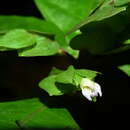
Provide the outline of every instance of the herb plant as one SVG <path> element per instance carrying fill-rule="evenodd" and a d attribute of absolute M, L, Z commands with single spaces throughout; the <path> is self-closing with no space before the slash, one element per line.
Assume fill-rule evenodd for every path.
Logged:
<path fill-rule="evenodd" d="M 83 51 L 96 56 L 107 56 L 120 53 L 126 51 L 130 49 L 130 36 L 124 35 L 123 34 L 124 31 L 130 23 L 129 21 L 130 17 L 130 11 L 129 6 L 130 0 L 34 0 L 36 5 L 43 17 L 43 19 L 38 18 L 30 16 L 17 16 L 0 15 L 0 49 L 1 53 L 9 51 L 17 51 L 18 57 L 30 57 L 43 56 L 50 57 L 48 56 L 58 55 L 62 56 L 66 55 L 72 58 L 76 61 L 78 61 L 80 53 Z M 48 106 L 42 102 L 37 98 L 32 99 L 25 99 L 21 101 L 17 101 L 7 102 L 0 103 L 0 128 L 10 129 L 8 128 L 17 129 L 27 129 L 40 127 L 46 129 L 72 129 L 77 130 L 81 129 L 75 121 L 72 116 L 66 108 L 57 108 Z M 65 69 L 67 70 L 62 70 L 58 68 L 53 67 L 47 77 L 42 79 L 39 83 L 40 88 L 48 93 L 48 97 L 55 98 L 56 95 L 59 99 L 61 95 L 65 95 L 82 94 L 79 96 L 84 96 L 86 102 L 92 101 L 93 102 L 97 101 L 97 104 L 102 99 L 95 99 L 99 96 L 103 96 L 102 90 L 103 86 L 101 86 L 95 81 L 96 75 L 101 75 L 103 74 L 92 69 L 92 70 L 75 66 L 72 64 Z M 118 68 L 130 76 L 130 64 L 122 64 L 124 65 L 118 66 Z M 3 109 L 5 110 L 3 113 Z"/>

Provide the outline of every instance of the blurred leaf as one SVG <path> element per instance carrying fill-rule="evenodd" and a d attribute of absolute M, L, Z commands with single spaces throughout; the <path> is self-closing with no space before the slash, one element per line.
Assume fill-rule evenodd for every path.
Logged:
<path fill-rule="evenodd" d="M 79 0 L 81 1 L 73 0 L 59 0 L 61 1 L 53 0 L 35 0 L 35 2 L 43 16 L 49 21 L 50 21 L 59 27 L 63 32 L 67 32 L 77 24 L 78 24 L 84 19 L 91 14 L 91 13 L 99 4 L 99 3 L 104 0 Z M 80 15 L 77 15 L 78 14 Z"/>
<path fill-rule="evenodd" d="M 130 49 L 130 45 L 124 45 L 120 46 L 120 47 L 107 52 L 103 53 L 103 54 L 107 55 L 110 54 L 114 54 L 126 51 Z"/>
<path fill-rule="evenodd" d="M 4 48 L 15 49 L 19 49 L 31 46 L 35 44 L 35 37 L 33 35 L 22 29 L 14 29 L 16 30 L 12 30 L 7 33 L 1 37 L 0 38 L 0 47 Z"/>
<path fill-rule="evenodd" d="M 123 42 L 125 43 L 122 43 L 126 45 L 130 44 L 130 39 L 129 39 Z"/>
<path fill-rule="evenodd" d="M 123 72 L 129 76 L 130 76 L 130 64 L 124 64 L 126 65 L 122 65 L 118 67 L 119 69 L 123 71 Z"/>
<path fill-rule="evenodd" d="M 130 3 L 130 0 L 115 0 L 115 5 L 118 6 L 122 6 L 126 4 Z"/>
<path fill-rule="evenodd" d="M 122 52 L 129 50 L 130 50 L 130 39 L 129 39 L 125 41 L 124 41 L 121 46 L 112 50 L 105 53 L 103 53 L 108 55 L 109 54 L 114 54 Z"/>
<path fill-rule="evenodd" d="M 70 93 L 77 91 L 81 90 L 80 89 L 79 84 L 80 86 L 81 79 L 86 77 L 87 78 L 91 79 L 92 81 L 96 77 L 98 73 L 94 71 L 82 69 L 74 69 L 73 66 L 69 66 L 71 67 L 68 67 L 68 69 L 64 71 L 56 69 L 53 69 L 48 77 L 42 80 L 39 84 L 40 88 L 44 89 L 45 91 L 49 93 L 50 97 L 51 96 L 55 95 L 56 96 L 65 94 Z"/>
<path fill-rule="evenodd" d="M 51 108 L 53 109 L 48 108 L 37 99 L 27 99 L 25 100 L 17 101 L 0 103 L 0 127 L 2 130 L 9 129 L 15 130 L 19 130 L 23 128 L 27 129 L 34 129 L 34 130 L 39 128 L 42 129 L 63 129 L 68 128 L 66 129 L 71 130 L 75 129 L 80 130 L 79 126 L 76 123 L 73 119 L 69 112 L 64 108 Z M 17 125 L 16 124 L 16 120 L 19 121 L 19 124 L 22 128 L 21 128 Z"/>
<path fill-rule="evenodd" d="M 59 49 L 60 49 L 58 43 L 47 38 L 39 36 L 36 36 L 36 45 L 32 47 L 23 49 L 19 51 L 19 56 L 48 56 L 53 55 L 57 53 L 58 53 Z"/>

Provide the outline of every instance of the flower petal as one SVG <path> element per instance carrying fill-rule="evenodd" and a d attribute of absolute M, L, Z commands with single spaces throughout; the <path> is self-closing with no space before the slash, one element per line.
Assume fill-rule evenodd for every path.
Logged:
<path fill-rule="evenodd" d="M 100 96 L 102 96 L 102 93 L 100 85 L 97 83 L 95 83 L 95 85 L 96 89 Z"/>
<path fill-rule="evenodd" d="M 90 101 L 92 101 L 91 94 L 91 92 L 90 91 L 86 89 L 82 89 L 82 93 L 84 97 L 85 97 Z"/>

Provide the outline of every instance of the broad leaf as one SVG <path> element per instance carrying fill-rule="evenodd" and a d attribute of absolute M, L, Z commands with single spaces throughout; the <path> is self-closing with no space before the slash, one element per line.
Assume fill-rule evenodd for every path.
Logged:
<path fill-rule="evenodd" d="M 59 49 L 60 49 L 58 43 L 47 38 L 46 37 L 36 36 L 36 45 L 32 47 L 23 49 L 19 51 L 19 56 L 48 56 L 53 55 L 57 53 L 58 53 Z"/>
<path fill-rule="evenodd" d="M 67 32 L 72 29 L 75 25 L 80 24 L 81 21 L 90 15 L 95 8 L 97 8 L 97 6 L 104 0 L 79 0 L 81 1 L 73 0 L 35 0 L 36 4 L 38 7 L 40 11 L 45 18 L 46 20 L 50 21 L 59 27 L 63 32 Z"/>
<path fill-rule="evenodd" d="M 110 3 L 112 2 L 108 0 L 104 0 L 104 2 L 102 2 L 98 8 L 89 16 L 85 19 L 79 24 L 75 26 L 72 30 L 71 30 L 66 34 L 70 34 L 81 27 L 89 23 L 97 21 L 100 21 L 113 16 L 123 11 L 125 11 L 127 6 L 119 7 L 115 7 L 115 5 Z"/>
<path fill-rule="evenodd" d="M 52 24 L 41 19 L 36 18 L 34 17 L 18 16 L 0 16 L 0 33 L 5 33 L 9 31 L 9 30 L 16 29 L 24 29 L 31 32 L 36 33 L 51 34 L 55 34 L 55 31 L 58 29 L 55 29 L 55 28 Z"/>
<path fill-rule="evenodd" d="M 126 65 L 122 65 L 118 67 L 119 69 L 123 71 L 123 72 L 129 76 L 130 76 L 130 64 L 124 64 Z"/>
<path fill-rule="evenodd" d="M 37 99 L 30 99 L 26 100 L 16 101 L 0 103 L 0 127 L 2 130 L 11 129 L 15 130 L 26 129 L 34 129 L 34 130 L 39 128 L 44 129 L 61 129 L 68 128 L 66 129 L 71 130 L 75 129 L 80 130 L 79 126 L 76 123 L 73 119 L 69 112 L 64 108 L 48 108 L 42 103 Z M 19 122 L 19 127 L 16 123 L 16 121 Z"/>
<path fill-rule="evenodd" d="M 71 66 L 65 71 L 57 69 L 53 69 L 48 77 L 42 80 L 39 84 L 40 88 L 44 89 L 45 91 L 49 93 L 50 96 L 56 95 L 55 96 L 71 93 L 73 93 L 73 92 L 81 90 L 79 86 L 82 79 L 83 78 L 88 78 L 92 80 L 96 77 L 98 73 L 94 71 L 82 69 L 74 69 L 73 66 Z"/>
<path fill-rule="evenodd" d="M 16 30 L 12 30 L 7 33 L 1 37 L 0 38 L 0 47 L 5 48 L 14 49 L 18 49 L 27 47 L 31 46 L 35 44 L 35 36 L 34 36 L 26 31 L 22 29 L 14 29 Z"/>

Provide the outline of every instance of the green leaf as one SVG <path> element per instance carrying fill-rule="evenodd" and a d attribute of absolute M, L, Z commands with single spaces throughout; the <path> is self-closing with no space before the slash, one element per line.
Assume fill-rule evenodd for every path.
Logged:
<path fill-rule="evenodd" d="M 79 31 L 73 33 L 67 37 L 65 38 L 65 37 L 59 29 L 52 23 L 34 17 L 16 16 L 0 16 L 0 34 L 4 34 L 13 29 L 24 29 L 31 33 L 33 33 L 39 35 L 44 35 L 42 36 L 44 37 L 40 39 L 48 39 L 54 35 L 59 35 L 59 38 L 58 43 L 54 42 L 53 42 L 52 46 L 48 46 L 49 41 L 46 44 L 45 46 L 42 46 L 42 41 L 46 41 L 48 40 L 37 40 L 38 42 L 37 46 L 33 47 L 30 47 L 23 50 L 22 53 L 20 50 L 19 56 L 42 56 L 51 55 L 55 54 L 57 50 L 59 45 L 60 45 L 61 48 L 65 48 L 62 46 L 67 46 L 65 50 L 72 56 L 77 58 L 79 52 L 75 50 L 71 49 L 68 46 L 69 40 L 76 35 L 79 34 Z M 12 49 L 8 48 L 2 46 L 1 48 L 0 46 L 0 51 L 5 51 L 10 50 Z M 47 53 L 47 50 L 45 53 L 41 52 L 37 53 L 38 50 L 47 49 L 47 48 L 49 49 Z M 54 50 L 51 49 L 54 47 Z M 45 35 L 46 38 L 44 38 Z M 47 45 L 46 49 L 45 47 Z M 39 48 L 41 47 L 42 49 Z M 67 38 L 67 41 L 66 39 Z M 35 54 L 32 54 L 33 53 Z"/>
<path fill-rule="evenodd" d="M 44 89 L 45 91 L 49 93 L 50 96 L 55 96 L 53 95 L 57 96 L 70 93 L 74 93 L 73 92 L 81 90 L 79 86 L 82 79 L 83 78 L 88 78 L 92 80 L 97 76 L 98 72 L 93 71 L 89 70 L 81 69 L 74 69 L 73 66 L 69 66 L 67 70 L 65 70 L 65 71 L 53 68 L 52 71 L 51 71 L 49 76 L 41 81 L 40 82 L 39 84 L 40 88 Z"/>
<path fill-rule="evenodd" d="M 79 55 L 79 50 L 76 50 L 72 48 L 69 46 L 65 47 L 64 46 L 65 51 L 69 53 L 68 54 L 72 55 L 73 57 L 77 59 Z"/>
<path fill-rule="evenodd" d="M 49 76 L 54 75 L 56 75 L 64 71 L 63 70 L 58 69 L 54 67 L 53 67 L 50 73 L 49 72 Z"/>
<path fill-rule="evenodd" d="M 24 29 L 31 32 L 38 33 L 51 34 L 55 34 L 55 31 L 58 29 L 54 29 L 56 28 L 50 23 L 41 19 L 36 18 L 34 17 L 18 16 L 0 16 L 0 33 L 5 33 L 9 31 L 9 30 L 16 29 Z"/>
<path fill-rule="evenodd" d="M 99 72 L 86 69 L 77 69 L 76 72 L 77 74 L 83 77 L 87 78 L 91 80 L 95 80 L 93 79 L 98 75 L 96 74 L 101 74 Z"/>
<path fill-rule="evenodd" d="M 112 3 L 108 0 L 104 0 L 104 2 L 102 2 L 98 8 L 89 16 L 83 20 L 80 24 L 76 25 L 73 29 L 68 32 L 67 34 L 70 34 L 76 30 L 89 23 L 103 20 L 113 16 L 121 12 L 125 11 L 127 6 L 119 7 L 115 7 L 115 6 L 114 4 L 110 4 Z"/>
<path fill-rule="evenodd" d="M 108 18 L 117 14 L 121 12 L 126 10 L 126 7 L 115 7 L 114 4 L 110 4 L 110 1 L 106 0 L 108 1 L 104 2 L 102 6 L 92 15 L 88 18 L 88 21 L 100 21 L 104 19 Z"/>
<path fill-rule="evenodd" d="M 19 56 L 48 56 L 53 55 L 57 53 L 58 53 L 59 49 L 60 49 L 58 43 L 47 38 L 46 37 L 36 36 L 36 45 L 32 47 L 23 49 L 19 51 Z"/>
<path fill-rule="evenodd" d="M 57 95 L 55 96 L 62 95 L 64 94 L 59 90 L 55 84 L 56 80 L 56 77 L 58 76 L 54 75 L 52 76 L 50 76 L 46 78 L 41 81 L 40 80 L 39 87 L 43 89 L 47 92 L 48 92 L 48 93 L 50 96 Z"/>
<path fill-rule="evenodd" d="M 130 44 L 130 39 L 129 39 L 123 42 L 125 43 L 122 43 L 126 45 Z"/>
<path fill-rule="evenodd" d="M 81 21 L 90 15 L 95 8 L 97 8 L 97 6 L 104 0 L 79 0 L 81 1 L 73 0 L 58 0 L 60 1 L 54 0 L 35 0 L 35 2 L 43 16 L 44 16 L 46 20 L 50 21 L 56 25 L 60 29 L 65 33 L 72 29 L 75 25 L 80 24 Z"/>
<path fill-rule="evenodd" d="M 75 68 L 74 70 L 73 66 L 69 66 L 67 70 L 57 75 L 59 76 L 56 77 L 56 81 L 62 83 L 67 83 L 65 84 L 69 83 L 72 84 L 73 82 L 73 77 L 75 73 Z"/>
<path fill-rule="evenodd" d="M 2 130 L 9 129 L 17 130 L 24 129 L 34 129 L 34 130 L 39 128 L 44 129 L 62 129 L 66 128 L 70 130 L 71 130 L 75 129 L 80 130 L 79 126 L 76 123 L 68 111 L 64 108 L 48 108 L 42 103 L 37 99 L 28 99 L 24 100 L 16 101 L 0 103 L 0 127 Z M 19 121 L 19 127 L 16 123 L 16 119 L 18 123 Z"/>
<path fill-rule="evenodd" d="M 130 76 L 130 64 L 124 64 L 126 65 L 122 65 L 118 67 L 119 69 L 123 71 L 123 72 L 129 76 Z"/>
<path fill-rule="evenodd" d="M 72 49 L 69 44 L 71 39 L 75 36 L 81 34 L 78 32 L 74 32 L 71 34 L 66 36 L 61 32 L 62 33 L 58 33 L 55 38 L 56 40 L 59 44 L 61 48 L 64 52 L 66 52 L 75 58 L 78 58 L 79 54 L 79 50 Z"/>
<path fill-rule="evenodd" d="M 19 49 L 31 46 L 35 44 L 35 37 L 33 35 L 22 29 L 14 29 L 16 30 L 12 30 L 7 33 L 1 37 L 0 38 L 0 47 L 12 49 Z"/>
<path fill-rule="evenodd" d="M 74 73 L 74 69 L 71 65 L 66 71 L 61 72 L 61 69 L 60 72 L 59 71 L 57 75 L 56 74 L 51 76 L 49 76 L 41 81 L 39 84 L 40 87 L 49 93 L 50 96 L 56 95 L 59 96 L 57 95 L 62 95 L 64 94 L 63 90 L 64 88 L 64 92 L 66 89 L 68 89 L 68 90 L 72 88 L 67 88 L 65 87 L 67 86 L 62 84 L 72 84 L 73 80 Z M 61 83 L 63 87 L 62 91 L 60 86 L 60 88 L 59 89 L 59 87 Z M 53 71 L 51 73 L 55 71 L 53 69 Z"/>

